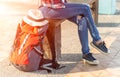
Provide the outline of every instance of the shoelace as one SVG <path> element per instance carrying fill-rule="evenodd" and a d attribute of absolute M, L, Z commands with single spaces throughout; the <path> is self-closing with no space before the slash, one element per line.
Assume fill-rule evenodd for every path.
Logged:
<path fill-rule="evenodd" d="M 85 57 L 91 60 L 96 60 L 92 55 L 92 53 L 89 53 L 85 55 Z"/>
<path fill-rule="evenodd" d="M 92 53 L 89 53 L 88 56 L 94 60 L 96 60 L 92 55 Z"/>
<path fill-rule="evenodd" d="M 106 48 L 106 45 L 104 41 L 103 42 L 98 45 L 105 48 Z"/>

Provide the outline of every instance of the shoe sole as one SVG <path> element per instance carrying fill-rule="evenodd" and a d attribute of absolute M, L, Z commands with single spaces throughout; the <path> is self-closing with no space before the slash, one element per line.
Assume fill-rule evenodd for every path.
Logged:
<path fill-rule="evenodd" d="M 103 52 L 103 51 L 98 48 L 91 42 L 90 45 L 96 49 L 103 54 L 109 54 L 110 52 L 110 50 L 108 50 L 108 53 Z"/>
<path fill-rule="evenodd" d="M 85 59 L 83 59 L 84 64 L 86 64 L 87 62 L 87 64 L 95 66 L 99 64 L 99 62 L 100 61 L 96 60 L 93 62 L 89 61 Z"/>

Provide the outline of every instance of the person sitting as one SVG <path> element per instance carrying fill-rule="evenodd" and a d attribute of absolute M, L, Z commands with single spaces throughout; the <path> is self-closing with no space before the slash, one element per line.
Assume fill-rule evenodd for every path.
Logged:
<path fill-rule="evenodd" d="M 96 27 L 95 23 L 93 19 L 89 5 L 85 4 L 69 3 L 68 4 L 66 0 L 41 0 L 41 5 L 43 5 L 39 7 L 39 10 L 42 11 L 43 14 L 45 18 L 49 20 L 50 19 L 66 19 L 76 24 L 77 26 L 78 24 L 78 33 L 79 37 L 82 47 L 82 55 L 83 53 L 82 57 L 88 64 L 97 65 L 99 64 L 99 61 L 95 58 L 93 56 L 91 52 L 90 54 L 90 50 L 88 44 L 88 28 L 93 40 L 90 44 L 99 51 L 106 54 L 109 53 L 110 53 L 110 51 L 106 46 L 105 42 L 101 39 L 100 35 Z M 81 21 L 85 21 L 86 22 L 82 23 L 83 25 L 81 30 L 80 28 L 81 26 Z M 93 2 L 96 0 L 91 1 Z"/>

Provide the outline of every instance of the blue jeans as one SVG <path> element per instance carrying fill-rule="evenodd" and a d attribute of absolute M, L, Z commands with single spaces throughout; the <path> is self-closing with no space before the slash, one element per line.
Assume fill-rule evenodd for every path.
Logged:
<path fill-rule="evenodd" d="M 79 30 L 78 28 L 78 32 L 80 39 L 82 47 L 82 53 L 85 54 L 89 53 L 88 38 L 88 30 L 87 30 L 88 28 L 93 39 L 93 41 L 97 41 L 101 39 L 99 35 L 99 33 L 97 29 L 93 19 L 92 16 L 90 9 L 90 7 L 88 5 L 84 4 L 67 3 L 66 3 L 65 4 L 66 8 L 57 9 L 53 9 L 45 6 L 43 7 L 38 8 L 43 12 L 44 17 L 48 19 L 67 19 L 72 22 L 78 25 L 79 28 L 80 26 L 80 20 L 76 17 L 80 15 L 81 15 L 88 19 L 88 21 L 87 26 L 82 25 L 85 27 L 83 29 L 85 30 Z"/>

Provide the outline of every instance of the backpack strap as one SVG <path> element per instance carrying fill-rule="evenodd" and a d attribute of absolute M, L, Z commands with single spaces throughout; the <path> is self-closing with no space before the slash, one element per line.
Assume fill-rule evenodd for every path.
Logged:
<path fill-rule="evenodd" d="M 35 46 L 36 47 L 33 47 L 36 51 L 37 52 L 42 55 L 43 55 L 43 52 L 40 50 Z"/>
<path fill-rule="evenodd" d="M 22 49 L 30 35 L 31 34 L 27 34 L 23 42 L 22 43 L 18 52 L 19 55 L 20 53 L 21 55 Z"/>

